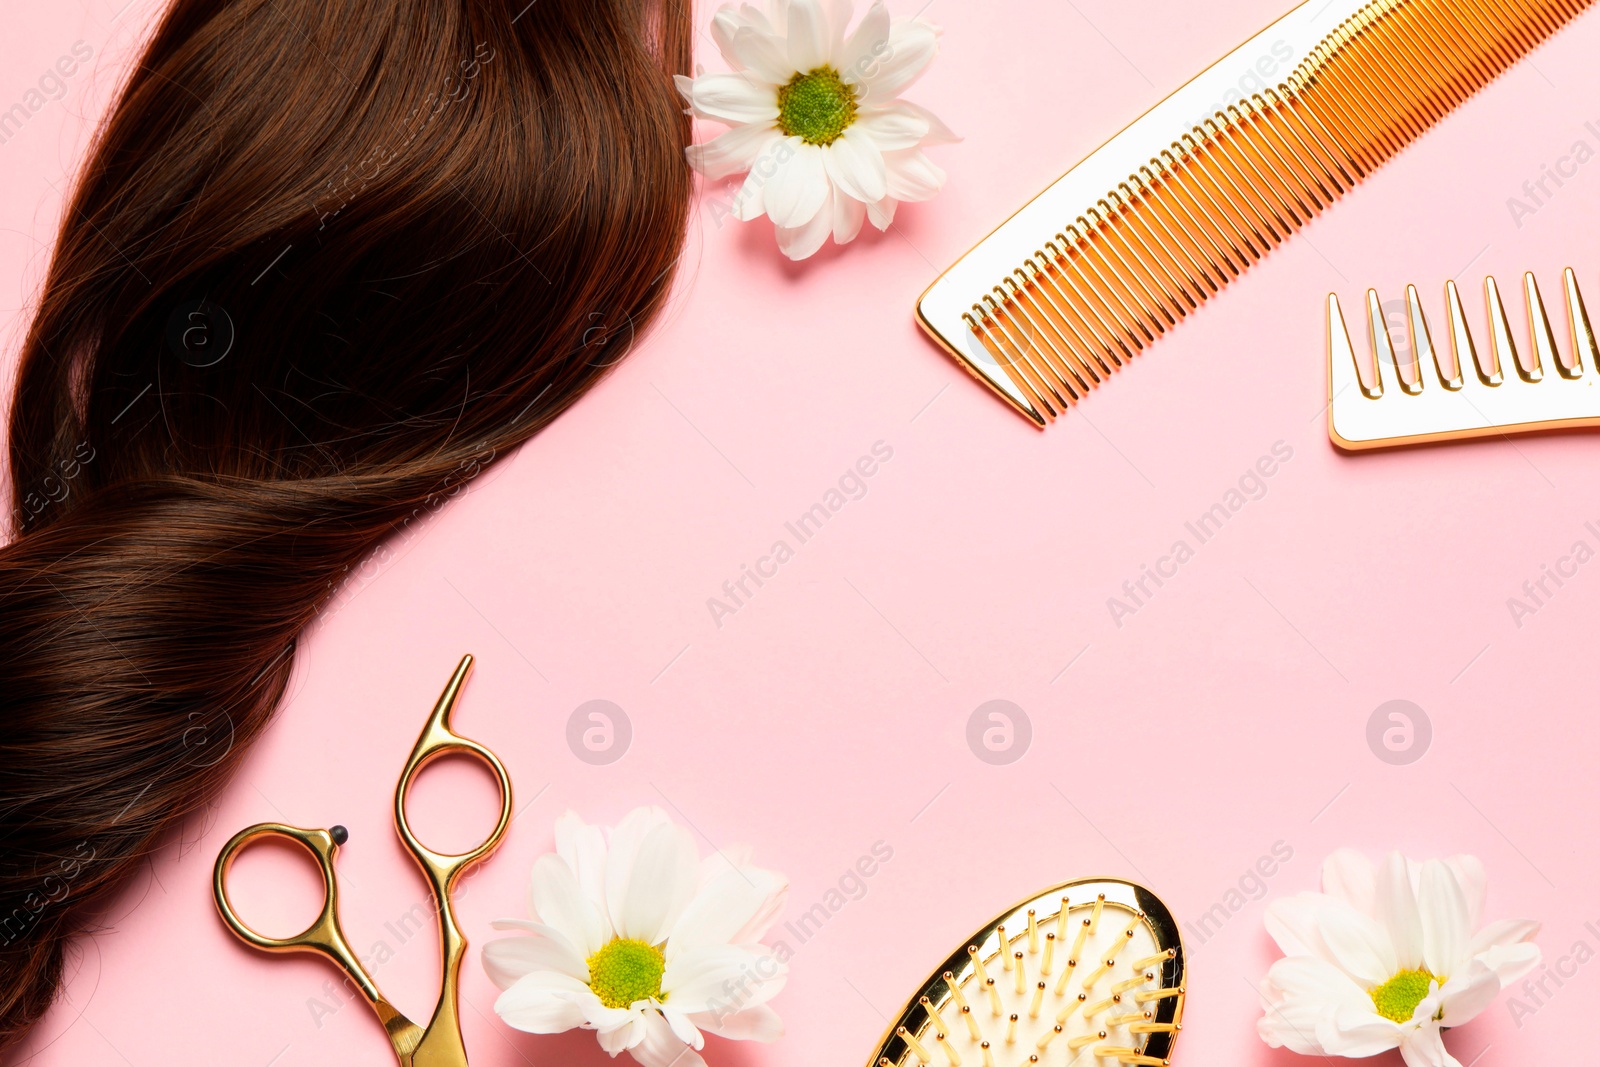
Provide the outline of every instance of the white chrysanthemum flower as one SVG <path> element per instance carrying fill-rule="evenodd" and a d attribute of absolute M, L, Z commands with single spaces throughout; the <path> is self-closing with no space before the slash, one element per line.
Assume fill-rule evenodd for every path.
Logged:
<path fill-rule="evenodd" d="M 1441 1031 L 1472 1019 L 1491 1003 L 1501 990 L 1539 964 L 1540 950 L 1529 941 L 1539 932 L 1537 922 L 1510 919 L 1480 927 L 1487 886 L 1482 864 L 1470 855 L 1418 863 L 1393 852 L 1380 869 L 1353 850 L 1339 850 L 1324 862 L 1321 892 L 1274 901 L 1267 909 L 1265 926 L 1287 957 L 1274 963 L 1261 987 L 1269 1008 L 1257 1027 L 1266 1044 L 1307 1055 L 1369 1057 L 1398 1047 L 1408 1067 L 1461 1067 L 1445 1049 Z"/>
<path fill-rule="evenodd" d="M 899 202 L 930 200 L 944 184 L 945 174 L 921 151 L 924 146 L 960 140 L 935 115 L 897 96 L 923 73 L 937 51 L 939 30 L 919 17 L 891 17 L 881 0 L 875 0 L 855 30 L 846 32 L 853 12 L 850 0 L 767 0 L 767 7 L 725 5 L 712 20 L 712 35 L 732 71 L 676 80 L 694 115 L 732 127 L 709 142 L 688 148 L 690 164 L 712 180 L 749 172 L 728 213 L 744 221 L 770 215 L 783 253 L 796 260 L 812 256 L 831 234 L 839 245 L 853 240 L 868 217 L 880 231 L 891 225 Z"/>
<path fill-rule="evenodd" d="M 608 834 L 569 811 L 555 823 L 556 853 L 541 856 L 533 867 L 531 899 L 535 921 L 501 920 L 496 928 L 522 930 L 534 936 L 500 939 L 484 946 L 483 961 L 490 978 L 503 990 L 494 1009 L 509 1026 L 544 1035 L 581 1027 L 597 1031 L 598 1044 L 614 1057 L 626 1049 L 644 1067 L 702 1067 L 703 1031 L 731 1039 L 776 1040 L 783 1024 L 766 1002 L 783 987 L 787 965 L 759 941 L 780 912 L 789 887 L 781 874 L 749 866 L 743 854 L 718 853 L 701 860 L 691 835 L 657 808 L 638 808 Z"/>

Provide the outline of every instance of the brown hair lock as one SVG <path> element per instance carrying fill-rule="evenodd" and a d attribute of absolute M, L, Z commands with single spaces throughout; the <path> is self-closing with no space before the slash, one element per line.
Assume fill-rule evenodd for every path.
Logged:
<path fill-rule="evenodd" d="M 15 536 L 0 555 L 0 1049 L 18 1040 L 49 1005 L 61 975 L 64 946 L 175 824 L 215 795 L 269 719 L 290 674 L 294 643 L 351 568 L 398 526 L 548 424 L 613 366 L 660 307 L 682 250 L 691 179 L 682 154 L 688 123 L 669 76 L 689 67 L 691 31 L 686 0 L 174 0 L 100 131 L 66 212 L 41 300 L 22 353 L 9 434 Z"/>

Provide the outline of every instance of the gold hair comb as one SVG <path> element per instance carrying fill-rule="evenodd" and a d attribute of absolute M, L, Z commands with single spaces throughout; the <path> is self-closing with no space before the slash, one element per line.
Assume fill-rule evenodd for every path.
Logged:
<path fill-rule="evenodd" d="M 1034 1067 L 1045 1062 L 1068 1063 L 1087 1053 L 1086 1061 L 1139 1065 L 1168 1065 L 1183 1017 L 1185 960 L 1177 925 L 1165 905 L 1145 888 L 1117 879 L 1090 879 L 1062 884 L 1016 906 L 982 927 L 925 980 L 883 1036 L 866 1067 Z"/>
<path fill-rule="evenodd" d="M 1536 278 L 1530 271 L 1523 278 L 1528 344 L 1518 348 L 1496 279 L 1487 276 L 1484 283 L 1488 344 L 1479 346 L 1473 339 L 1460 293 L 1453 280 L 1445 283 L 1446 339 L 1435 341 L 1415 285 L 1407 287 L 1403 310 L 1406 346 L 1398 353 L 1390 336 L 1387 308 L 1374 289 L 1366 291 L 1368 360 L 1357 357 L 1337 296 L 1329 293 L 1327 308 L 1330 438 L 1339 449 L 1357 451 L 1470 438 L 1600 426 L 1600 352 L 1574 272 L 1568 267 L 1563 278 L 1568 330 L 1567 353 L 1558 345 Z"/>
<path fill-rule="evenodd" d="M 1012 406 L 1041 427 L 1074 405 L 1140 351 L 1422 132 L 1588 6 L 1591 0 L 1307 0 L 1132 123 L 1036 198 L 944 273 L 918 301 L 919 322 L 946 350 Z M 1281 82 L 1268 79 L 1295 56 L 1303 57 Z"/>

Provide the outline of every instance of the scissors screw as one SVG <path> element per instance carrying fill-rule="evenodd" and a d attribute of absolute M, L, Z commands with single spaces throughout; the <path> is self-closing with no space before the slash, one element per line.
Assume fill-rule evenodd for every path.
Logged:
<path fill-rule="evenodd" d="M 342 825 L 334 825 L 329 831 L 330 836 L 336 845 L 343 845 L 349 839 L 349 833 L 346 827 Z"/>

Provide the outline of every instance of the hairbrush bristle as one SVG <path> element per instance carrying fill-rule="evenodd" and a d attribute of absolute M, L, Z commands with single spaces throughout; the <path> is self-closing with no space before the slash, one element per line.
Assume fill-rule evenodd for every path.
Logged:
<path fill-rule="evenodd" d="M 1113 993 L 1124 993 L 1138 986 L 1146 984 L 1154 980 L 1155 976 L 1153 972 L 1146 972 L 1110 986 Z"/>
<path fill-rule="evenodd" d="M 908 1028 L 902 1026 L 896 1029 L 897 1034 L 919 1061 L 925 1064 L 932 1062 L 928 1051 Z"/>
<path fill-rule="evenodd" d="M 1082 960 L 1084 945 L 1093 932 L 1093 919 L 1086 917 L 1081 922 L 1070 957 L 1074 962 Z"/>
<path fill-rule="evenodd" d="M 986 981 L 989 977 L 984 966 L 981 956 L 979 955 L 977 947 L 968 945 L 967 952 L 977 975 L 980 981 Z"/>

